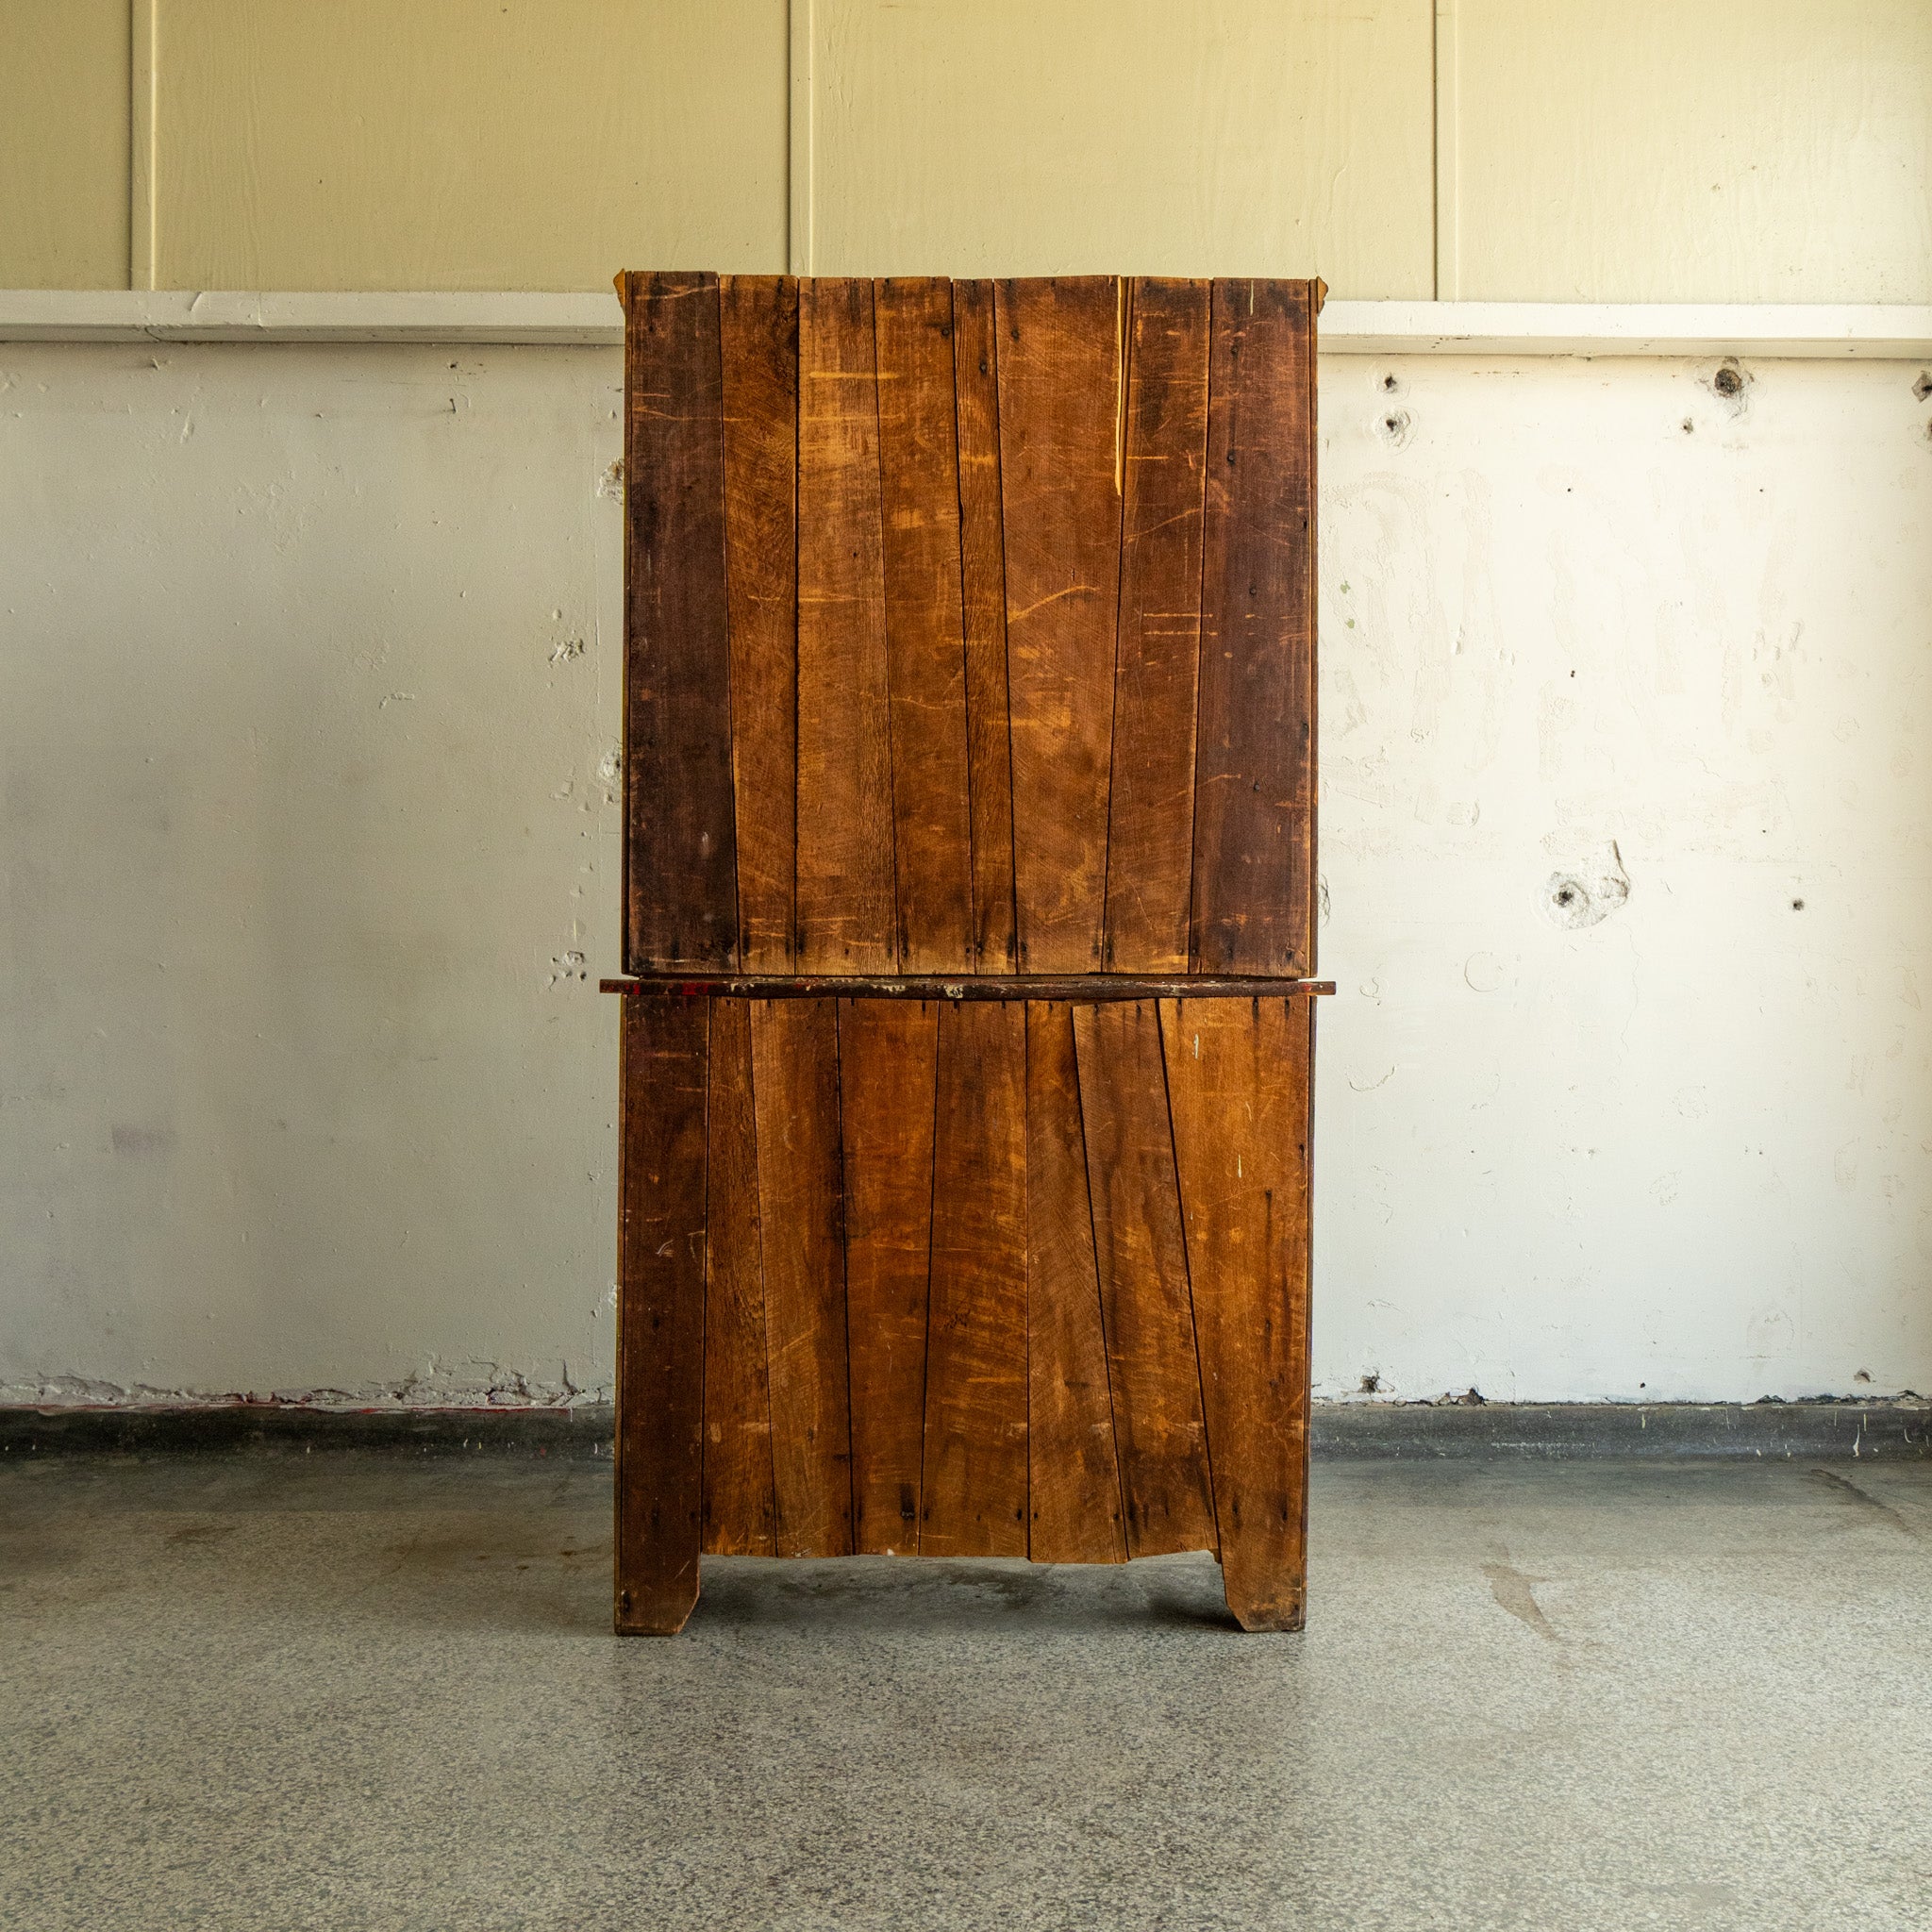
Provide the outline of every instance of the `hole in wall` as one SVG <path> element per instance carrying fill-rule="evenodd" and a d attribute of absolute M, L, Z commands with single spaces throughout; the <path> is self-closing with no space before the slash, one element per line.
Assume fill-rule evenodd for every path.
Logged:
<path fill-rule="evenodd" d="M 1748 391 L 1755 378 L 1734 359 L 1727 359 L 1716 367 L 1704 380 L 1704 387 L 1735 416 L 1742 416 L 1748 406 Z"/>
<path fill-rule="evenodd" d="M 1412 431 L 1412 419 L 1407 410 L 1395 408 L 1386 411 L 1376 425 L 1377 434 L 1392 448 L 1401 448 L 1409 441 Z"/>

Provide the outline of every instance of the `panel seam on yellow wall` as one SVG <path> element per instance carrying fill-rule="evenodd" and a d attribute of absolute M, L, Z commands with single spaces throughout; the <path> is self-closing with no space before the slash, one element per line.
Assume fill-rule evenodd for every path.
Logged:
<path fill-rule="evenodd" d="M 158 0 L 129 0 L 129 288 L 138 291 L 156 289 L 157 246 L 156 212 L 157 193 Z"/>
<path fill-rule="evenodd" d="M 789 0 L 788 267 L 790 274 L 810 275 L 813 272 L 813 48 L 815 30 L 813 0 Z"/>
<path fill-rule="evenodd" d="M 1434 291 L 1437 301 L 1459 300 L 1457 192 L 1458 158 L 1457 63 L 1456 0 L 1435 0 L 1432 42 L 1433 83 Z"/>

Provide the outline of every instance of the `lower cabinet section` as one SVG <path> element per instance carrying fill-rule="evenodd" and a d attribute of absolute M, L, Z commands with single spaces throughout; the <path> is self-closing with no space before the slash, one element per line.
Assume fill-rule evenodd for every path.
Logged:
<path fill-rule="evenodd" d="M 700 1555 L 1024 1557 L 1039 1562 L 1109 1562 L 1184 1549 L 1217 1553 L 1232 1613 L 1245 1629 L 1298 1629 L 1304 1616 L 1307 1412 L 1309 1098 L 1314 1001 L 1307 996 L 1098 1002 L 641 996 L 624 997 L 615 1624 L 622 1631 L 675 1633 L 696 1602 Z"/>

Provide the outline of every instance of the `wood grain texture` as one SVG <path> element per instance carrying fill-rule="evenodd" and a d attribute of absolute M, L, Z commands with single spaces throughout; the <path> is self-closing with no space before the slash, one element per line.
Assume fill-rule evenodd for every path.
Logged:
<path fill-rule="evenodd" d="M 641 998 L 624 1003 L 621 1045 L 621 1143 L 617 1388 L 619 1422 L 615 1454 L 615 1628 L 622 1633 L 671 1634 L 682 1627 L 697 1597 L 702 1508 L 702 1409 L 707 1189 L 706 1123 L 708 1010 L 699 1003 Z"/>
<path fill-rule="evenodd" d="M 1199 651 L 1204 482 L 1208 405 L 1208 283 L 1141 278 L 1132 285 L 1125 427 L 1124 502 L 1108 853 L 1107 965 L 1110 972 L 1184 971 L 1189 964 L 1196 701 Z"/>
<path fill-rule="evenodd" d="M 1015 1002 L 941 1007 L 921 1542 L 923 1555 L 1024 1557 L 1027 1547 L 1027 1342 L 1024 1007 Z"/>
<path fill-rule="evenodd" d="M 626 276 L 625 436 L 626 676 L 625 782 L 627 971 L 672 965 L 729 966 L 737 958 L 737 902 L 724 544 L 719 297 L 714 275 L 635 274 Z"/>
<path fill-rule="evenodd" d="M 736 823 L 740 965 L 748 972 L 783 972 L 794 965 L 796 792 L 796 521 L 798 362 L 798 290 L 790 276 L 724 276 L 719 279 L 722 338 L 725 557 L 730 643 L 731 740 Z"/>
<path fill-rule="evenodd" d="M 858 1554 L 912 1554 L 919 1548 L 927 1307 L 933 1201 L 933 1132 L 939 1007 L 935 1003 L 904 1004 L 874 1000 L 839 1003 L 853 1470 L 854 1547 Z"/>
<path fill-rule="evenodd" d="M 1307 1476 L 1309 1254 L 1308 1160 L 1313 1001 L 1270 1000 L 1251 1004 L 1164 1001 L 1160 1008 L 1199 1343 L 1223 1570 L 1229 1607 L 1245 1629 L 1298 1629 L 1304 1618 Z"/>
<path fill-rule="evenodd" d="M 895 961 L 891 781 L 873 293 L 870 281 L 821 277 L 799 284 L 800 334 L 796 908 L 799 966 L 806 972 L 889 972 Z"/>
<path fill-rule="evenodd" d="M 951 286 L 945 279 L 899 277 L 874 283 L 898 951 L 903 971 L 971 972 L 974 954 L 966 691 Z"/>
<path fill-rule="evenodd" d="M 1061 277 L 1000 282 L 997 286 L 999 441 L 1004 524 L 1017 927 L 1020 969 L 1038 974 L 1101 970 L 1121 522 L 1119 283 L 1112 277 Z"/>
<path fill-rule="evenodd" d="M 753 1004 L 750 1012 L 775 1494 L 775 1547 L 779 1556 L 836 1556 L 851 1554 L 851 1462 L 836 1003 L 828 1000 Z"/>
<path fill-rule="evenodd" d="M 1170 997 L 1241 999 L 1293 994 L 1334 994 L 1336 983 L 1266 975 L 1224 976 L 1191 974 L 993 975 L 823 975 L 795 976 L 680 974 L 599 981 L 600 991 L 629 996 L 652 996 L 671 992 L 685 997 L 819 998 L 824 997 L 965 1001 L 1023 999 L 1088 1004 Z"/>
<path fill-rule="evenodd" d="M 1072 1007 L 1041 1001 L 1026 1007 L 1029 1556 L 1036 1562 L 1115 1562 L 1126 1559 L 1124 1523 L 1101 1315 L 1091 1208 L 1081 1124 Z"/>
<path fill-rule="evenodd" d="M 1157 1008 L 1153 1002 L 1074 1008 L 1080 1101 L 1093 1211 L 1096 1255 L 1130 1554 L 1138 1556 L 1216 1547 L 1202 1400 Z"/>
<path fill-rule="evenodd" d="M 1313 284 L 1242 280 L 1213 283 L 1191 928 L 1193 962 L 1202 972 L 1302 974 L 1312 960 L 1313 853 Z"/>
<path fill-rule="evenodd" d="M 774 1555 L 774 1492 L 748 1003 L 726 1000 L 713 1008 L 709 1046 L 707 1187 L 707 1252 L 703 1393 L 703 1546 L 706 1554 Z"/>
<path fill-rule="evenodd" d="M 984 974 L 1008 974 L 1017 970 L 1013 866 L 1013 809 L 1009 728 L 1004 548 L 999 458 L 995 296 L 991 280 L 953 283 L 957 430 L 964 629 L 967 682 L 974 968 Z"/>

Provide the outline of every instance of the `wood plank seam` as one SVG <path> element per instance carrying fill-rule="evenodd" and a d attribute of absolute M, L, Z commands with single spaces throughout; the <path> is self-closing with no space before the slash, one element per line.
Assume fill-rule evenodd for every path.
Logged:
<path fill-rule="evenodd" d="M 1086 1103 L 1084 1083 L 1077 1076 L 1078 1038 L 1074 1037 L 1076 1074 L 1074 1088 L 1082 1172 L 1086 1180 L 1091 1237 L 1096 1260 L 1094 1284 L 1097 1311 L 1103 1341 L 1103 1356 L 1108 1390 L 1108 1415 L 1120 1510 L 1121 1547 L 1124 1556 L 1131 1556 L 1131 1521 L 1127 1507 L 1125 1461 L 1121 1449 L 1119 1424 L 1120 1398 L 1115 1387 L 1114 1350 L 1107 1344 L 1108 1327 L 1105 1288 L 1098 1264 L 1099 1236 L 1085 1113 Z"/>
<path fill-rule="evenodd" d="M 791 915 L 791 958 L 795 964 L 803 960 L 804 924 L 800 913 L 799 886 L 799 735 L 802 720 L 802 680 L 799 662 L 799 634 L 804 583 L 802 547 L 804 479 L 804 293 L 801 280 L 794 374 L 794 457 L 792 562 L 793 658 L 791 738 L 792 758 Z"/>
<path fill-rule="evenodd" d="M 879 512 L 878 544 L 881 566 L 879 589 L 882 633 L 885 640 L 885 686 L 887 745 L 886 767 L 886 834 L 891 880 L 892 916 L 891 931 L 891 958 L 895 967 L 903 962 L 905 952 L 905 918 L 899 889 L 895 758 L 893 755 L 892 708 L 890 572 L 885 566 L 886 543 L 884 523 L 885 462 L 881 411 L 876 294 L 874 289 L 867 303 L 872 319 L 874 425 L 874 456 L 880 474 L 874 497 Z"/>
<path fill-rule="evenodd" d="M 771 1345 L 770 1278 L 762 1167 L 762 1138 L 758 1129 L 757 1056 L 751 1036 L 753 1014 L 748 1007 L 746 1016 L 747 1040 L 745 1068 L 752 1124 L 753 1178 L 759 1204 L 758 1233 L 759 1272 L 764 1291 L 767 1422 L 773 1467 L 772 1527 L 774 1555 L 778 1549 L 779 1521 L 777 1463 L 778 1444 Z"/>
<path fill-rule="evenodd" d="M 794 278 L 731 275 L 720 278 L 723 340 L 725 568 L 732 772 L 738 822 L 737 860 L 740 968 L 751 972 L 796 964 L 797 707 L 798 290 Z M 782 541 L 788 569 L 774 575 L 772 556 Z M 782 715 L 773 704 L 774 677 L 786 691 Z"/>
<path fill-rule="evenodd" d="M 1180 1208 L 1180 1242 L 1198 1389 L 1201 1402 L 1203 1456 L 1207 1471 L 1208 1498 L 1215 1529 L 1215 1552 L 1218 1561 L 1223 1550 L 1219 1497 L 1213 1481 L 1213 1446 L 1199 1337 L 1199 1323 L 1194 1300 L 1191 1259 L 1188 1248 L 1186 1203 L 1180 1192 L 1182 1183 L 1167 1068 L 1167 1045 L 1160 1002 L 1155 1002 L 1155 1008 L 1163 1105 Z M 1254 1003 L 1254 1010 L 1258 1015 L 1258 998 Z"/>
<path fill-rule="evenodd" d="M 839 1250 L 841 1267 L 841 1306 L 845 1334 L 846 1434 L 848 1554 L 857 1554 L 859 1523 L 856 1472 L 857 1458 L 852 1391 L 850 1229 L 851 1217 L 846 1205 L 846 1165 L 843 1123 L 843 1029 L 839 1025 L 837 1005 L 832 1002 L 833 1081 L 833 1139 L 838 1151 Z"/>
<path fill-rule="evenodd" d="M 712 1063 L 716 1032 L 711 1014 L 707 1014 L 702 1027 L 705 1071 L 702 1141 L 704 1152 L 703 1220 L 704 1239 L 697 1330 L 700 1339 L 698 1383 L 698 1446 L 699 1554 L 694 1562 L 701 1573 L 704 1537 L 703 1506 L 707 1455 L 705 1421 L 708 1371 L 708 1327 L 709 1316 L 711 1241 L 710 1232 L 711 1202 Z M 722 425 L 721 421 L 721 469 L 722 463 Z"/>
<path fill-rule="evenodd" d="M 955 362 L 954 409 L 957 484 L 958 488 L 962 629 L 967 678 L 970 868 L 972 874 L 974 971 L 1010 974 L 1017 970 L 1017 896 L 1013 859 L 1015 828 L 1012 780 L 1010 668 L 1007 621 L 1006 553 L 998 405 L 998 327 L 993 282 L 962 285 L 983 292 L 984 325 L 976 318 L 972 341 L 984 339 L 985 359 L 975 368 L 959 364 L 962 322 L 961 284 L 955 281 L 952 305 Z M 999 625 L 999 696 L 991 727 L 1004 741 L 1004 800 L 992 800 L 994 824 L 1004 811 L 1004 879 L 996 873 L 988 891 L 979 875 L 995 862 L 999 847 L 981 836 L 986 796 L 995 786 L 996 771 L 983 771 L 974 749 L 988 732 L 975 693 L 982 679 L 975 675 L 985 644 L 974 617 L 982 624 L 990 615 Z M 998 547 L 998 583 L 979 586 L 971 561 L 975 537 L 987 536 L 985 520 L 968 508 L 969 468 L 961 387 L 981 379 L 974 389 L 975 402 L 990 408 L 984 458 L 992 467 L 990 507 L 983 484 L 973 487 L 977 509 L 991 509 L 991 533 Z M 991 954 L 987 941 L 997 935 L 991 900 L 995 892 L 1005 899 L 1004 943 L 999 956 Z M 991 604 L 974 592 L 991 590 Z M 969 292 L 966 308 L 974 309 L 976 298 Z"/>
<path fill-rule="evenodd" d="M 679 1324 L 675 1299 L 664 1310 L 661 1347 L 673 1350 L 673 1368 L 682 1368 L 675 1339 L 681 1333 L 689 1350 L 693 1324 L 697 1345 L 697 1406 L 692 1415 L 696 1449 L 689 1498 L 690 1597 L 672 1624 L 664 1620 L 665 1585 L 675 1586 L 679 1573 L 664 1575 L 665 1537 L 633 1536 L 638 1474 L 630 1438 L 657 1423 L 663 1431 L 658 1446 L 667 1452 L 654 1471 L 661 1480 L 674 1481 L 664 1464 L 676 1461 L 675 1416 L 639 1415 L 636 1394 L 623 1402 L 637 1375 L 641 1291 L 636 1191 L 639 1132 L 625 1132 L 620 1146 L 619 1297 L 616 1367 L 621 1404 L 613 1452 L 615 1627 L 621 1632 L 673 1634 L 683 1625 L 696 1598 L 703 1539 L 703 1418 L 706 1253 L 698 1252 L 696 1321 Z M 700 1241 L 708 1224 L 710 1015 L 693 1016 L 699 1102 L 694 1141 L 700 1171 L 697 1190 Z M 620 1119 L 640 1128 L 651 1124 L 637 1105 L 633 1063 L 648 1046 L 649 1009 L 628 1009 L 620 1032 Z M 674 1228 L 670 1239 L 647 1258 L 676 1260 L 675 1190 L 669 1140 L 658 1152 L 666 1166 L 658 1183 Z M 667 1058 L 662 1035 L 657 1058 Z M 655 1560 L 659 1567 L 648 1574 L 644 1566 Z"/>
<path fill-rule="evenodd" d="M 1316 278 L 1304 284 L 1308 313 L 1306 368 L 1309 464 L 1308 509 L 1305 543 L 1309 626 L 1306 703 L 1308 741 L 1305 792 L 1302 801 L 1307 817 L 1307 875 L 1305 955 L 1301 962 L 1305 974 L 1313 976 L 1318 965 L 1321 882 L 1318 867 L 1319 754 L 1319 656 L 1318 516 L 1319 512 L 1318 326 L 1326 286 Z"/>
<path fill-rule="evenodd" d="M 973 682 L 967 657 L 966 518 L 962 441 L 960 431 L 958 395 L 960 376 L 958 365 L 960 341 L 956 284 L 948 280 L 955 371 L 952 394 L 956 494 L 958 502 L 958 542 L 961 599 L 961 648 L 967 724 L 968 866 L 969 953 L 974 973 L 984 970 L 979 942 L 981 910 L 977 872 L 979 861 L 973 807 L 975 791 L 974 764 L 973 749 Z"/>
<path fill-rule="evenodd" d="M 1206 575 L 1208 566 L 1208 458 L 1213 425 L 1215 356 L 1214 343 L 1216 308 L 1211 281 L 1208 286 L 1208 362 L 1204 421 L 1202 529 L 1200 570 L 1196 597 L 1195 710 L 1196 725 L 1196 769 L 1189 798 L 1189 887 L 1187 919 L 1189 973 L 1200 972 L 1199 924 L 1195 913 L 1199 860 L 1198 829 L 1200 789 L 1198 765 L 1202 679 L 1205 674 L 1207 642 Z"/>
<path fill-rule="evenodd" d="M 1102 879 L 1102 969 L 1110 970 L 1114 961 L 1110 900 L 1112 881 L 1112 833 L 1115 776 L 1119 753 L 1119 694 L 1124 590 L 1125 583 L 1126 536 L 1125 509 L 1129 394 L 1131 378 L 1133 277 L 1124 275 L 1118 278 L 1116 310 L 1116 499 L 1120 525 L 1117 542 L 1113 666 L 1109 691 L 1108 783 L 1105 811 Z"/>
<path fill-rule="evenodd" d="M 948 281 L 955 372 L 952 393 L 956 493 L 958 504 L 958 541 L 961 602 L 961 655 L 967 723 L 966 742 L 968 817 L 968 948 L 974 973 L 984 970 L 979 942 L 981 930 L 978 871 L 979 859 L 973 805 L 975 795 L 974 764 L 973 747 L 973 681 L 967 657 L 966 516 L 962 446 L 959 420 L 958 394 L 960 377 L 958 365 L 960 340 L 955 282 Z"/>
<path fill-rule="evenodd" d="M 938 1190 L 941 1059 L 940 1015 L 936 1012 L 934 1030 L 931 1146 L 931 1170 L 928 1179 L 928 1202 L 925 1310 L 920 1393 L 920 1472 L 913 1532 L 914 1554 L 924 1554 L 926 1515 L 926 1455 L 930 1407 L 929 1402 L 931 1361 L 933 1262 L 938 1218 Z"/>

